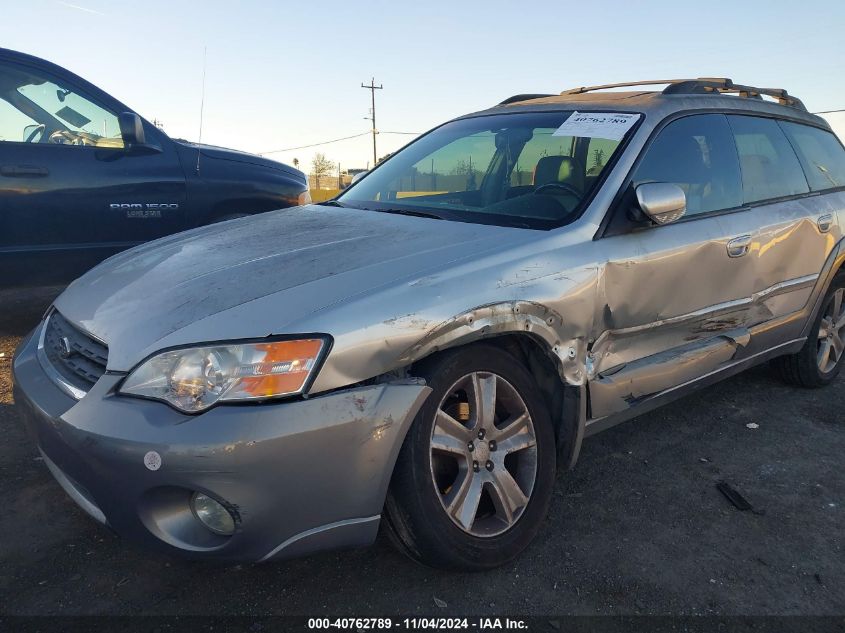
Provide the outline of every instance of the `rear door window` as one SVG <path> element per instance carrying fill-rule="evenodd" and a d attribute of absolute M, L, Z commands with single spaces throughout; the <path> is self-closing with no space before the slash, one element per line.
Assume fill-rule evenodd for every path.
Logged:
<path fill-rule="evenodd" d="M 810 191 L 805 176 L 795 152 L 777 122 L 773 119 L 741 115 L 728 115 L 728 119 L 734 135 L 741 169 L 744 201 L 746 203 L 806 193 Z"/>
<path fill-rule="evenodd" d="M 805 173 L 811 190 L 818 191 L 845 186 L 845 149 L 832 132 L 802 124 L 780 121 L 780 125 L 794 147 Z"/>
<path fill-rule="evenodd" d="M 659 134 L 647 151 L 636 171 L 633 181 L 635 187 L 643 183 L 660 182 L 678 184 L 684 191 L 687 198 L 687 215 L 739 207 L 742 203 L 742 191 L 738 161 L 730 128 L 723 114 L 706 114 L 685 117 L 669 123 Z"/>

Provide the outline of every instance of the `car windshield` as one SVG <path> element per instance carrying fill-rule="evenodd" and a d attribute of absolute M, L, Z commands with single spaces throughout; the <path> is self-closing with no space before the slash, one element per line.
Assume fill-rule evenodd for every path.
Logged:
<path fill-rule="evenodd" d="M 543 229 L 565 224 L 575 219 L 624 138 L 639 118 L 638 114 L 593 113 L 593 117 L 617 116 L 617 120 L 605 123 L 586 120 L 588 113 L 556 112 L 515 113 L 469 118 L 447 123 L 422 137 L 394 155 L 336 199 L 333 204 L 362 209 L 436 217 L 449 220 Z"/>

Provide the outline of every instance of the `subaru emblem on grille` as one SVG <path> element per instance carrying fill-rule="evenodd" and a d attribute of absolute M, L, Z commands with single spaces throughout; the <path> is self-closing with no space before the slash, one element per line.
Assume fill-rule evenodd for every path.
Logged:
<path fill-rule="evenodd" d="M 64 359 L 68 358 L 73 354 L 73 350 L 70 343 L 69 339 L 66 337 L 62 337 L 60 340 L 61 345 L 61 349 L 59 353 L 60 357 Z"/>

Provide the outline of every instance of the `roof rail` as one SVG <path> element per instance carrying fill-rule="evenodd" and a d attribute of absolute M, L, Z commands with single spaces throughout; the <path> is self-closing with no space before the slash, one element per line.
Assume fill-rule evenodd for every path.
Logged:
<path fill-rule="evenodd" d="M 761 99 L 761 94 L 777 99 L 779 104 L 796 108 L 806 112 L 807 109 L 801 100 L 796 97 L 789 95 L 785 89 L 775 88 L 762 88 L 734 83 L 730 78 L 700 78 L 671 84 L 663 90 L 663 94 L 683 94 L 732 93 L 742 97 Z"/>
<path fill-rule="evenodd" d="M 506 105 L 512 103 L 554 96 L 556 96 L 552 94 L 528 93 L 524 94 L 520 94 L 514 95 L 500 102 L 498 105 Z"/>
<path fill-rule="evenodd" d="M 646 80 L 634 82 L 629 82 L 579 87 L 563 91 L 560 95 L 569 95 L 580 94 L 588 92 L 614 88 L 655 85 L 668 84 L 673 84 L 682 82 L 695 81 L 688 79 L 665 79 L 661 80 Z"/>
<path fill-rule="evenodd" d="M 586 87 L 581 87 L 563 91 L 560 95 L 571 95 L 613 88 L 669 84 L 661 93 L 666 95 L 679 94 L 714 94 L 733 93 L 741 97 L 761 99 L 761 95 L 766 95 L 777 99 L 779 104 L 807 111 L 801 100 L 788 94 L 786 90 L 754 87 L 735 83 L 730 78 L 698 78 L 691 79 L 649 80 L 644 81 L 620 83 Z"/>

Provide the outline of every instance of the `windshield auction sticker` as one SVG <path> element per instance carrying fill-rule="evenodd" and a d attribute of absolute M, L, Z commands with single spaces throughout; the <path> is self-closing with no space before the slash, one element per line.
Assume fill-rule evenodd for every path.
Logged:
<path fill-rule="evenodd" d="M 611 113 L 603 112 L 595 113 L 575 111 L 553 134 L 553 136 L 566 136 L 599 138 L 619 141 L 639 118 L 641 114 L 631 113 Z"/>

